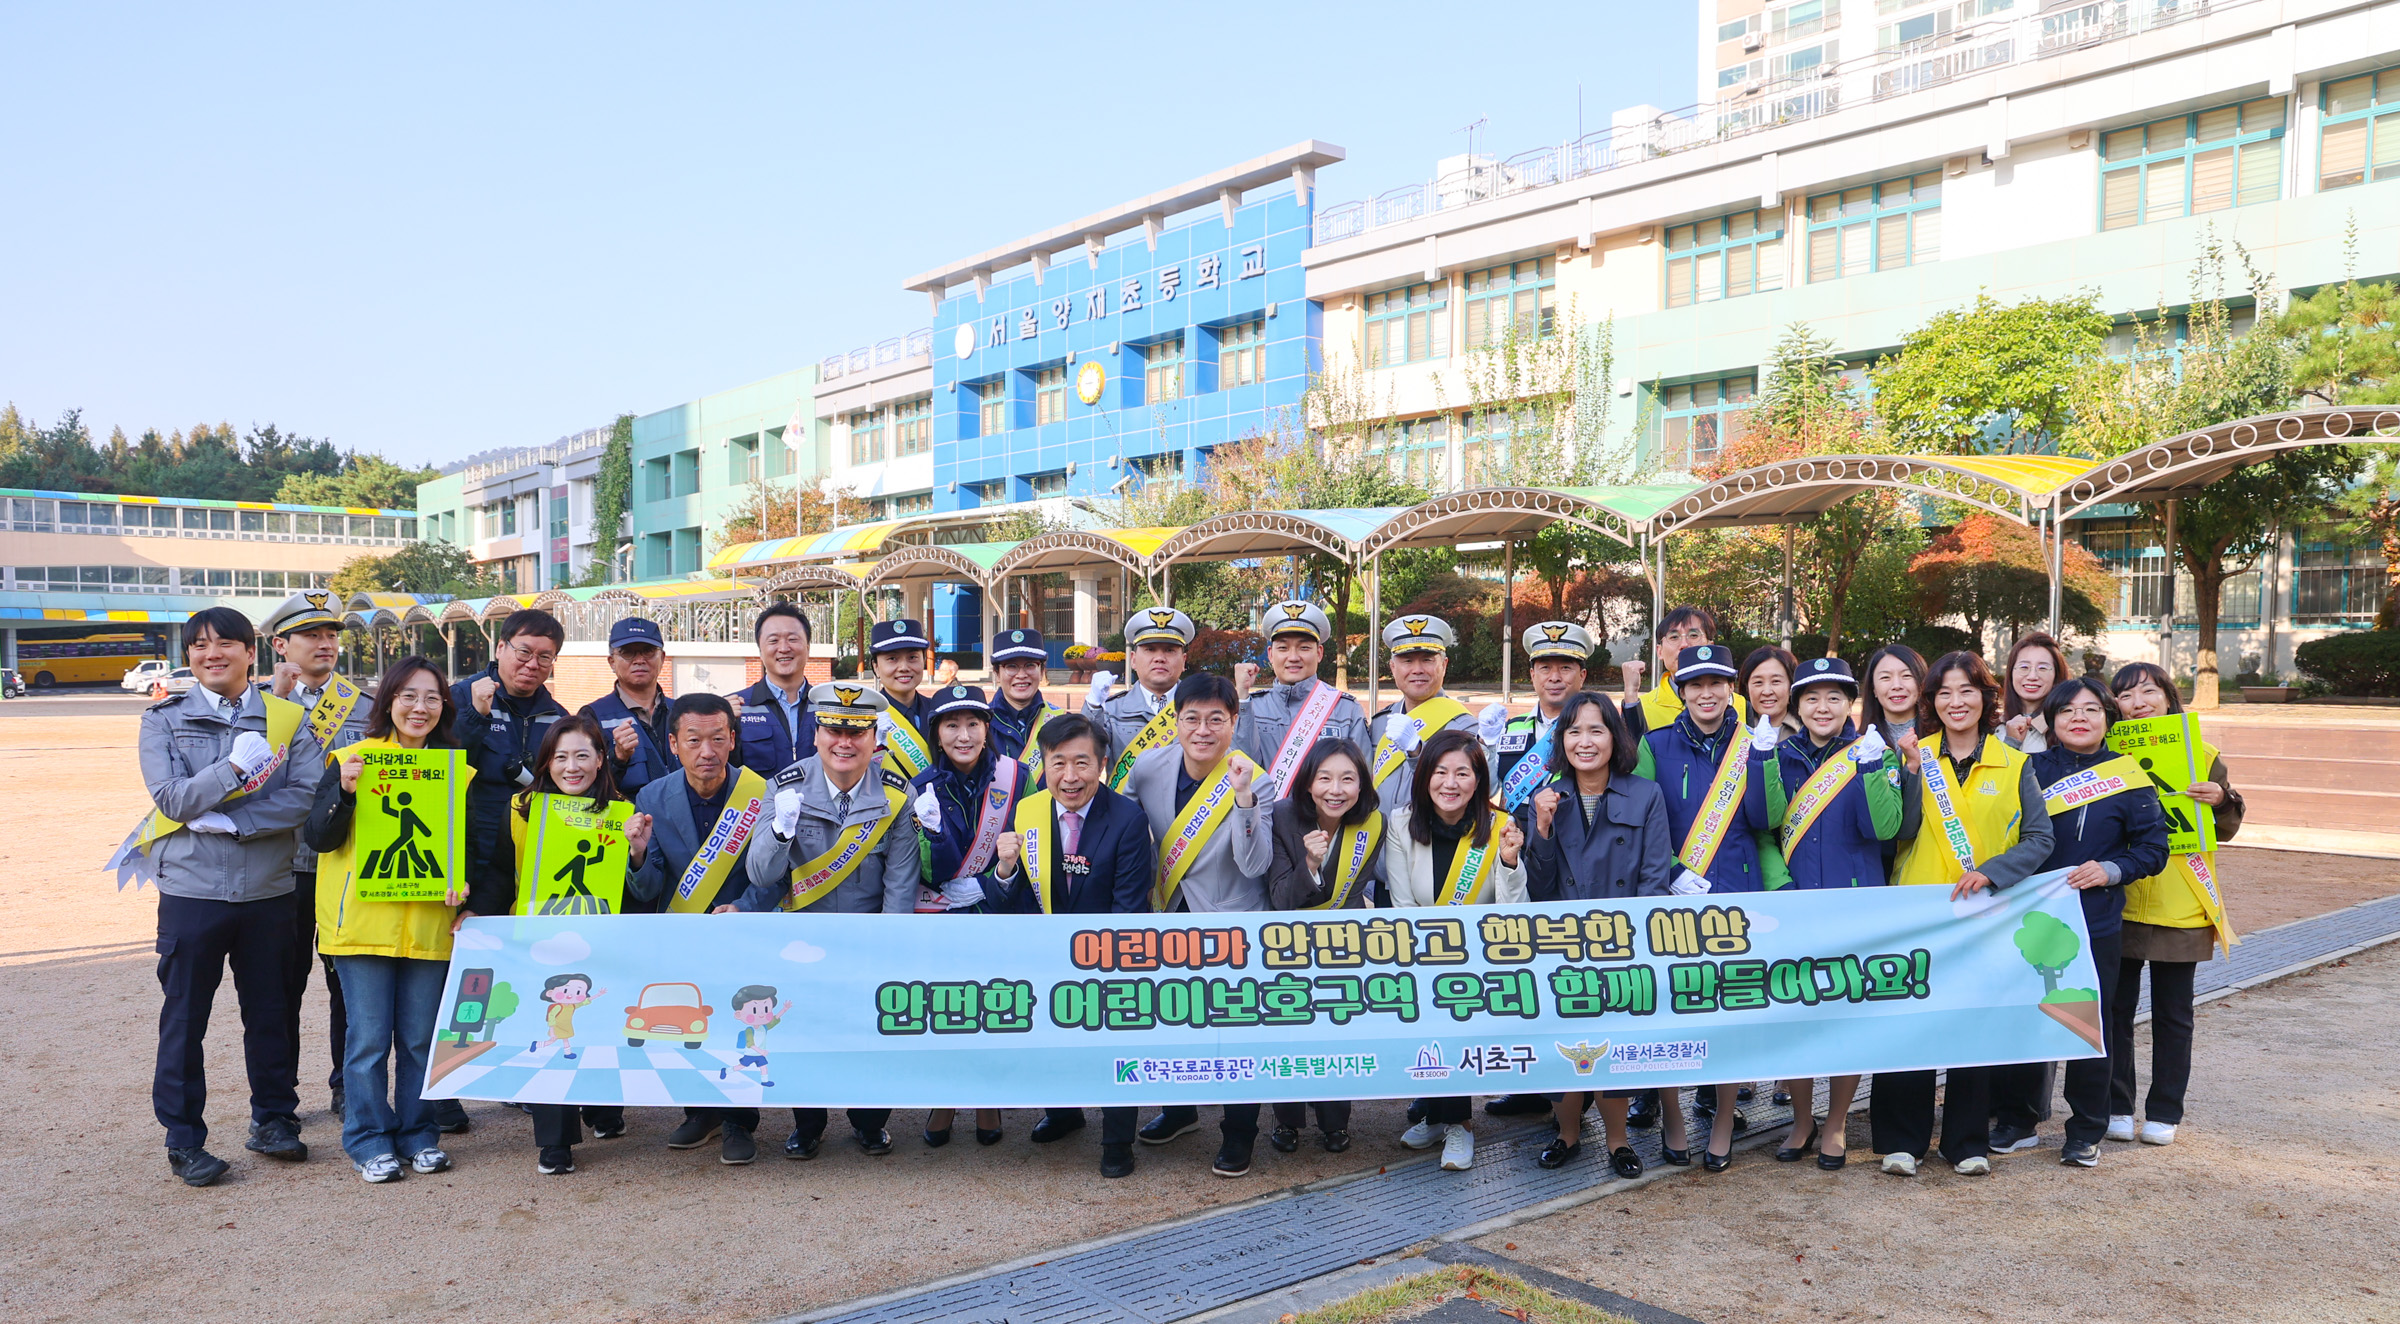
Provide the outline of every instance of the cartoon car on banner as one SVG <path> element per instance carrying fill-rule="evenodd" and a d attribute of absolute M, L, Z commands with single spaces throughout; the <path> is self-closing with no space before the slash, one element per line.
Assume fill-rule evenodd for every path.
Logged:
<path fill-rule="evenodd" d="M 655 983 L 644 986 L 637 1005 L 627 1008 L 626 1039 L 629 1046 L 640 1047 L 651 1041 L 680 1040 L 687 1049 L 701 1049 L 707 1032 L 708 1018 L 715 1009 L 704 1003 L 698 986 L 687 983 Z"/>

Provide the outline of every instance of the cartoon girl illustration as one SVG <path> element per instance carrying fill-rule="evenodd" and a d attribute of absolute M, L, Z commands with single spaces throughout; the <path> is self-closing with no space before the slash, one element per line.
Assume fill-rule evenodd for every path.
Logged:
<path fill-rule="evenodd" d="M 534 1042 L 529 1051 L 537 1052 L 548 1043 L 562 1047 L 564 1059 L 573 1060 L 578 1056 L 572 1049 L 571 1042 L 574 1033 L 573 1016 L 577 1007 L 608 991 L 594 988 L 590 976 L 579 973 L 548 976 L 538 997 L 548 1005 L 545 1011 L 546 1038 Z"/>

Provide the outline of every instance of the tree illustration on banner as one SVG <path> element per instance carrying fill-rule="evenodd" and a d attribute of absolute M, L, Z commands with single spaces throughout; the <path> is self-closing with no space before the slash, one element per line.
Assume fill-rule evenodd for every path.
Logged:
<path fill-rule="evenodd" d="M 2081 951 L 2081 940 L 2071 926 L 2046 912 L 2034 911 L 2024 917 L 2012 939 L 2025 960 L 2041 975 L 2046 989 L 2040 1008 L 2098 1049 L 2104 1045 L 2097 991 L 2089 988 L 2060 988 L 2059 981 Z"/>

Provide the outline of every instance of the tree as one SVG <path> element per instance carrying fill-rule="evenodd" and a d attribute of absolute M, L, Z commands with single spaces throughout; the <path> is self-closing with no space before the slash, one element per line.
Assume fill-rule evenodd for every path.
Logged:
<path fill-rule="evenodd" d="M 496 1036 L 499 1026 L 519 1008 L 520 1001 L 513 987 L 506 981 L 500 981 L 493 984 L 487 995 L 483 1037 L 488 1043 Z"/>
<path fill-rule="evenodd" d="M 613 582 L 623 522 L 629 508 L 633 479 L 631 458 L 633 414 L 623 413 L 616 418 L 596 475 L 594 497 L 595 554 L 581 581 L 585 587 Z"/>
<path fill-rule="evenodd" d="M 2104 351 L 2113 320 L 2100 309 L 2095 291 L 2057 299 L 2030 299 L 2005 306 L 1980 291 L 1971 307 L 1944 311 L 1905 336 L 1897 354 L 1881 360 L 1872 371 L 1876 412 L 1883 431 L 1900 450 L 1952 454 L 2031 451 L 2057 436 L 2067 419 L 2070 392 L 2077 373 Z M 1985 443 L 1997 432 L 2003 440 L 1996 448 Z"/>
<path fill-rule="evenodd" d="M 10 406 L 0 418 L 0 486 L 225 500 L 272 502 L 286 478 L 296 475 L 337 473 L 345 458 L 330 442 L 284 434 L 273 424 L 261 425 L 238 437 L 229 424 L 201 425 L 163 438 L 154 428 L 130 442 L 118 428 L 106 443 L 96 446 L 78 410 L 68 410 L 50 428 L 40 428 Z"/>
<path fill-rule="evenodd" d="M 440 478 L 439 468 L 406 469 L 377 454 L 347 454 L 338 473 L 298 473 L 285 476 L 273 499 L 286 503 L 344 507 L 407 510 L 417 509 L 417 486 Z"/>
<path fill-rule="evenodd" d="M 435 539 L 409 543 L 387 555 L 361 554 L 350 559 L 334 574 L 329 587 L 344 599 L 361 592 L 400 592 L 422 594 L 443 594 L 462 599 L 482 598 L 510 592 L 508 584 L 478 572 L 462 547 Z"/>
<path fill-rule="evenodd" d="M 2400 298 L 2391 282 L 2361 285 L 2352 276 L 2292 302 L 2275 323 L 2277 332 L 2290 342 L 2293 355 L 2290 372 L 2291 386 L 2300 397 L 2322 405 L 2388 404 L 2400 401 Z M 2348 223 L 2345 248 L 2354 269 L 2357 250 L 2356 216 Z"/>
<path fill-rule="evenodd" d="M 1978 510 L 1932 540 L 1907 568 L 1923 618 L 1931 621 L 1958 615 L 1978 641 L 1985 640 L 1987 627 L 1997 624 L 2008 637 L 2047 620 L 2049 577 L 2043 541 L 2031 528 Z M 2107 624 L 2101 601 L 2113 597 L 2114 581 L 2105 566 L 2080 544 L 2069 543 L 2062 549 L 2061 626 L 2089 635 Z"/>
<path fill-rule="evenodd" d="M 2012 939 L 2023 957 L 2044 979 L 2046 996 L 2058 991 L 2059 981 L 2081 950 L 2081 942 L 2069 925 L 2044 911 L 2033 911 L 2024 916 Z"/>

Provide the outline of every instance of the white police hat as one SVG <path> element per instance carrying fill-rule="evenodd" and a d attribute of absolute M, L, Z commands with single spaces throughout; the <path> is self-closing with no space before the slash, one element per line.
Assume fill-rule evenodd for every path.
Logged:
<path fill-rule="evenodd" d="M 1530 627 L 1522 634 L 1521 643 L 1529 661 L 1551 658 L 1573 661 L 1579 665 L 1587 665 L 1594 646 L 1589 633 L 1581 626 L 1570 622 L 1552 621 L 1539 623 Z"/>
<path fill-rule="evenodd" d="M 330 591 L 313 589 L 294 593 L 281 603 L 267 620 L 266 633 L 271 637 L 278 637 L 301 630 L 326 626 L 341 629 L 343 625 L 336 598 Z"/>
<path fill-rule="evenodd" d="M 1410 652 L 1446 652 L 1457 643 L 1454 629 L 1440 618 L 1425 614 L 1407 614 L 1394 619 L 1383 629 L 1382 640 L 1390 654 Z"/>
<path fill-rule="evenodd" d="M 853 680 L 825 682 L 811 687 L 808 696 L 809 709 L 819 725 L 841 728 L 860 729 L 873 727 L 877 718 L 890 707 L 888 700 L 872 686 Z"/>
<path fill-rule="evenodd" d="M 1276 604 L 1266 611 L 1263 633 L 1270 640 L 1288 634 L 1306 634 L 1323 645 L 1331 639 L 1332 627 L 1326 615 L 1315 605 L 1302 600 L 1290 600 Z"/>
<path fill-rule="evenodd" d="M 1148 643 L 1170 643 L 1180 647 L 1188 646 L 1196 634 L 1196 626 L 1191 617 L 1181 610 L 1168 607 L 1151 607 L 1137 610 L 1128 617 L 1126 623 L 1126 642 L 1129 648 Z"/>

